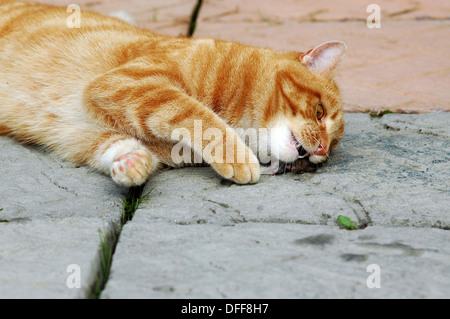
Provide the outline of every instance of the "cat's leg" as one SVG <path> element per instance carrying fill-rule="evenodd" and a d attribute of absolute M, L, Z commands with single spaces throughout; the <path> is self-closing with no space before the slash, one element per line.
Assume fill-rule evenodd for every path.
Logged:
<path fill-rule="evenodd" d="M 133 132 L 143 140 L 147 140 L 153 136 L 176 143 L 181 142 L 180 134 L 172 134 L 176 130 L 182 130 L 189 133 L 191 139 L 183 140 L 194 152 L 198 154 L 223 177 L 240 184 L 255 183 L 260 179 L 260 166 L 256 157 L 231 128 L 227 123 L 211 110 L 176 86 L 168 79 L 162 76 L 152 77 L 153 76 L 142 77 L 132 75 L 139 68 L 129 69 L 124 68 L 118 69 L 97 79 L 88 86 L 84 93 L 84 104 L 91 116 L 104 125 L 114 125 Z M 199 134 L 205 136 L 208 129 L 212 129 L 222 134 L 213 141 L 194 137 Z M 223 152 L 221 156 L 212 155 L 204 151 L 206 147 L 215 149 L 222 148 Z M 244 156 L 238 157 L 238 153 L 243 151 Z M 201 121 L 201 125 L 195 125 L 197 121 Z M 145 73 L 144 69 L 138 72 Z"/>
<path fill-rule="evenodd" d="M 155 155 L 139 140 L 131 136 L 118 132 L 114 130 L 104 129 L 91 125 L 85 125 L 77 127 L 75 132 L 70 129 L 70 123 L 64 129 L 60 129 L 61 134 L 56 138 L 48 137 L 44 144 L 50 145 L 53 150 L 65 159 L 80 165 L 85 165 L 111 176 L 115 183 L 124 186 L 137 186 L 145 183 L 149 175 L 157 169 L 159 161 Z"/>

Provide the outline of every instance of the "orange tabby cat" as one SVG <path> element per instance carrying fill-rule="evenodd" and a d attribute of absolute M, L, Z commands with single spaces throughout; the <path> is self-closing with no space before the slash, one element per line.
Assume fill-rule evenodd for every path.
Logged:
<path fill-rule="evenodd" d="M 257 157 L 261 160 L 262 148 L 266 143 L 269 149 L 265 156 L 284 162 L 294 162 L 300 157 L 308 157 L 311 163 L 324 162 L 342 137 L 344 129 L 343 114 L 338 88 L 333 80 L 333 75 L 346 50 L 346 45 L 339 41 L 327 42 L 305 53 L 281 52 L 210 39 L 191 39 L 162 36 L 132 26 L 118 19 L 82 10 L 80 28 L 70 28 L 67 9 L 34 3 L 0 1 L 0 134 L 9 135 L 20 141 L 46 146 L 65 159 L 81 165 L 87 165 L 112 176 L 116 183 L 127 186 L 141 185 L 159 165 L 182 166 L 173 156 L 174 146 L 182 143 L 214 168 L 223 177 L 242 184 L 258 182 L 261 172 Z M 256 142 L 245 145 L 245 136 L 238 135 L 236 128 L 260 130 Z M 173 133 L 181 127 L 188 137 Z M 212 140 L 209 128 L 219 132 Z M 204 134 L 205 138 L 195 138 L 196 133 Z M 243 149 L 246 154 L 238 160 Z"/>

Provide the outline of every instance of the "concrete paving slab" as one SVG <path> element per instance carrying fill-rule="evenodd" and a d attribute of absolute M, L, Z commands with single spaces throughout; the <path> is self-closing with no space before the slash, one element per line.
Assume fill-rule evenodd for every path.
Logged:
<path fill-rule="evenodd" d="M 450 204 L 449 181 L 450 138 L 448 128 L 450 113 L 410 115 L 387 114 L 380 118 L 362 114 L 346 114 L 347 129 L 341 145 L 327 163 L 315 173 L 264 176 L 257 185 L 241 186 L 222 181 L 208 168 L 190 168 L 163 172 L 153 177 L 147 184 L 144 193 L 151 190 L 150 199 L 142 204 L 133 219 L 123 229 L 115 255 L 110 279 L 101 298 L 302 298 L 325 297 L 354 298 L 447 298 L 450 293 L 450 258 L 448 254 L 450 219 L 448 208 Z M 378 264 L 382 272 L 382 288 L 373 290 L 366 286 L 369 264 Z M 339 215 L 345 215 L 354 221 L 359 230 L 349 231 L 339 228 L 336 220 Z"/>
<path fill-rule="evenodd" d="M 102 297 L 109 298 L 312 298 L 446 298 L 450 292 L 448 275 L 450 270 L 447 241 L 450 235 L 447 231 L 437 229 L 395 228 L 377 226 L 355 231 L 342 230 L 326 226 L 247 222 L 228 227 L 209 224 L 199 225 L 179 225 L 161 222 L 147 223 L 133 223 L 125 225 L 128 236 L 121 241 L 119 255 L 115 256 L 112 276 Z M 366 283 L 371 274 L 367 268 L 373 264 L 379 265 L 381 272 L 379 289 L 369 289 Z"/>
<path fill-rule="evenodd" d="M 0 148 L 2 152 L 0 159 L 0 209 L 0 244 L 0 298 L 86 298 L 95 282 L 99 265 L 100 234 L 111 236 L 120 224 L 122 209 L 121 201 L 124 190 L 119 188 L 107 177 L 82 167 L 77 167 L 61 161 L 52 155 L 30 146 L 23 146 L 5 137 L 0 137 Z M 66 282 L 71 274 L 75 274 L 75 270 L 66 268 L 71 264 L 79 265 L 81 284 L 80 288 L 68 288 Z"/>

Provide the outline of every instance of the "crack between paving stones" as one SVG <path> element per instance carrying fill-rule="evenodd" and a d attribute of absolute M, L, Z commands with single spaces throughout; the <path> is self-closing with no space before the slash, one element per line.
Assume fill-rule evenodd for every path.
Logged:
<path fill-rule="evenodd" d="M 357 204 L 361 209 L 364 214 L 364 218 L 360 218 L 355 209 L 355 215 L 357 216 L 359 225 L 358 229 L 364 229 L 368 227 L 369 226 L 373 225 L 373 223 L 370 217 L 370 215 L 363 205 L 360 200 L 356 199 L 353 199 L 353 202 Z"/>
<path fill-rule="evenodd" d="M 194 6 L 190 19 L 188 31 L 186 36 L 189 38 L 193 37 L 195 31 L 197 26 L 197 22 L 199 13 L 202 6 L 203 0 L 197 0 L 197 4 Z"/>
<path fill-rule="evenodd" d="M 98 255 L 94 268 L 94 274 L 91 278 L 90 283 L 88 286 L 86 297 L 89 299 L 99 299 L 107 284 L 109 277 L 115 251 L 119 241 L 122 230 L 126 223 L 132 220 L 140 204 L 145 200 L 152 190 L 145 194 L 142 194 L 145 184 L 137 187 L 130 187 L 125 198 L 122 202 L 123 206 L 121 219 L 117 222 L 110 222 L 106 228 L 106 230 L 99 230 L 100 244 Z"/>
<path fill-rule="evenodd" d="M 438 133 L 421 129 L 410 128 L 406 126 L 407 127 L 401 128 L 395 127 L 385 123 L 382 124 L 383 129 L 390 131 L 402 131 L 402 130 L 407 132 L 419 134 L 426 135 L 443 138 L 445 139 L 448 138 L 447 136 L 443 135 L 441 135 Z M 407 122 L 402 122 L 405 123 Z"/>
<path fill-rule="evenodd" d="M 408 122 L 399 120 L 396 121 L 400 123 L 407 125 L 404 127 L 395 127 L 388 124 L 380 121 L 383 116 L 390 114 L 403 114 L 405 113 L 400 113 L 388 110 L 385 110 L 377 113 L 373 112 L 369 112 L 368 114 L 373 121 L 379 121 L 377 124 L 380 129 L 390 131 L 398 132 L 403 131 L 418 134 L 432 136 L 441 138 L 448 139 L 449 137 L 445 135 L 439 134 L 439 132 L 435 132 L 420 128 L 412 128 L 407 126 Z"/>
<path fill-rule="evenodd" d="M 341 193 L 340 192 L 341 197 L 353 211 L 354 214 L 357 219 L 356 229 L 361 230 L 373 225 L 373 223 L 371 219 L 369 211 L 364 207 L 360 200 L 355 198 L 351 198 Z"/>

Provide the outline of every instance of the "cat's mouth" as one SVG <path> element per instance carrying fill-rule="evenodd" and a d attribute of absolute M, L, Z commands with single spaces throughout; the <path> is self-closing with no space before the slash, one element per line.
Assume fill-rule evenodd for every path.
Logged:
<path fill-rule="evenodd" d="M 293 143 L 298 153 L 298 158 L 296 159 L 301 159 L 308 158 L 311 162 L 316 163 L 323 162 L 327 157 L 327 151 L 326 147 L 323 146 L 322 142 L 320 142 L 318 147 L 312 152 L 308 152 L 303 146 L 297 139 L 291 130 L 291 143 Z"/>
<path fill-rule="evenodd" d="M 286 162 L 280 162 L 279 168 L 276 174 L 283 174 L 288 172 L 292 172 L 300 174 L 307 172 L 311 173 L 316 172 L 321 165 L 321 163 L 315 163 L 310 161 L 310 157 L 315 155 L 317 151 L 313 153 L 310 153 L 298 142 L 293 133 L 291 133 L 293 138 L 296 143 L 296 147 L 298 154 L 298 158 L 293 162 L 288 163 Z M 320 144 L 317 150 L 321 150 L 322 144 Z"/>
<path fill-rule="evenodd" d="M 298 155 L 299 153 L 298 159 L 302 159 L 307 157 L 308 155 L 309 157 L 309 153 L 305 150 L 301 144 L 299 144 L 298 148 L 297 146 Z"/>

